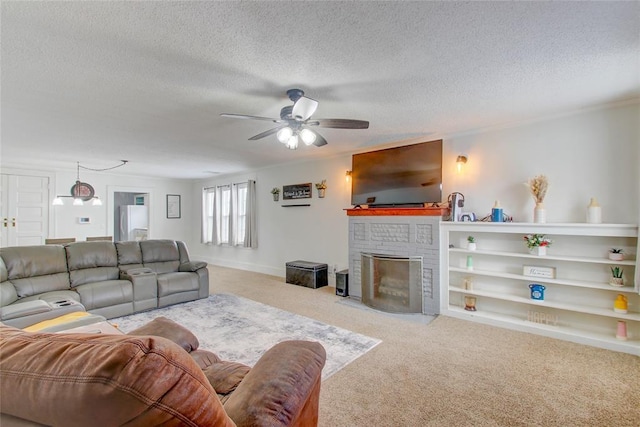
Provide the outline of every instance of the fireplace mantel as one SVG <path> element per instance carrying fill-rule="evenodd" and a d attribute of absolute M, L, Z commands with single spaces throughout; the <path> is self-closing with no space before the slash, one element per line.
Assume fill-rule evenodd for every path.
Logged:
<path fill-rule="evenodd" d="M 348 216 L 445 216 L 449 214 L 449 208 L 431 207 L 391 207 L 389 208 L 353 208 L 345 209 Z"/>

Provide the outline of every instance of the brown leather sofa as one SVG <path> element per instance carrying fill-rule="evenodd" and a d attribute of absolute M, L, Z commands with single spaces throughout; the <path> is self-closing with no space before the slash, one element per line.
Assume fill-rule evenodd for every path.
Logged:
<path fill-rule="evenodd" d="M 197 348 L 197 339 L 173 328 L 166 334 L 166 321 L 158 328 L 141 328 L 126 335 L 52 333 L 30 333 L 0 324 L 0 423 L 3 427 L 36 425 L 73 426 L 251 426 L 316 426 L 322 370 L 326 356 L 324 348 L 318 343 L 306 341 L 284 341 L 269 349 L 252 368 L 232 362 L 223 362 L 213 353 Z M 145 335 L 149 331 L 160 335 Z"/>

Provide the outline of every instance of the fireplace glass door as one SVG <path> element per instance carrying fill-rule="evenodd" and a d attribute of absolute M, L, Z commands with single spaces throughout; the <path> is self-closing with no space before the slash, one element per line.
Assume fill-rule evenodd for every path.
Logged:
<path fill-rule="evenodd" d="M 362 253 L 361 258 L 362 264 L 362 302 L 367 306 L 387 312 L 398 313 L 422 313 L 422 257 L 404 257 Z"/>

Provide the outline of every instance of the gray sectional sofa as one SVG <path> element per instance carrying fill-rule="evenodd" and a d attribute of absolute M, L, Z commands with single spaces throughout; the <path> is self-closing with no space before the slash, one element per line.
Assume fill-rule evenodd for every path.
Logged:
<path fill-rule="evenodd" d="M 94 315 L 112 318 L 206 297 L 209 293 L 207 263 L 190 261 L 185 243 L 172 240 L 147 240 L 138 242 L 110 242 L 104 241 L 78 242 L 65 245 L 49 245 L 0 248 L 0 321 L 8 325 L 20 328 L 76 311 L 85 311 Z"/>

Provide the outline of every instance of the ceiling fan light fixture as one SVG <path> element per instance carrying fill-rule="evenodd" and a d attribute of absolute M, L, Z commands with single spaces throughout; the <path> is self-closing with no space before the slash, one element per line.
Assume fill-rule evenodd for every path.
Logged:
<path fill-rule="evenodd" d="M 298 136 L 296 135 L 294 135 L 289 138 L 289 139 L 286 146 L 290 149 L 293 150 L 297 149 L 298 145 Z"/>
<path fill-rule="evenodd" d="M 277 132 L 277 139 L 281 142 L 287 144 L 293 135 L 293 130 L 289 127 L 288 126 L 281 129 Z"/>
<path fill-rule="evenodd" d="M 300 132 L 300 137 L 304 143 L 304 144 L 308 146 L 313 144 L 316 140 L 316 134 L 312 131 L 308 129 L 302 129 Z"/>

